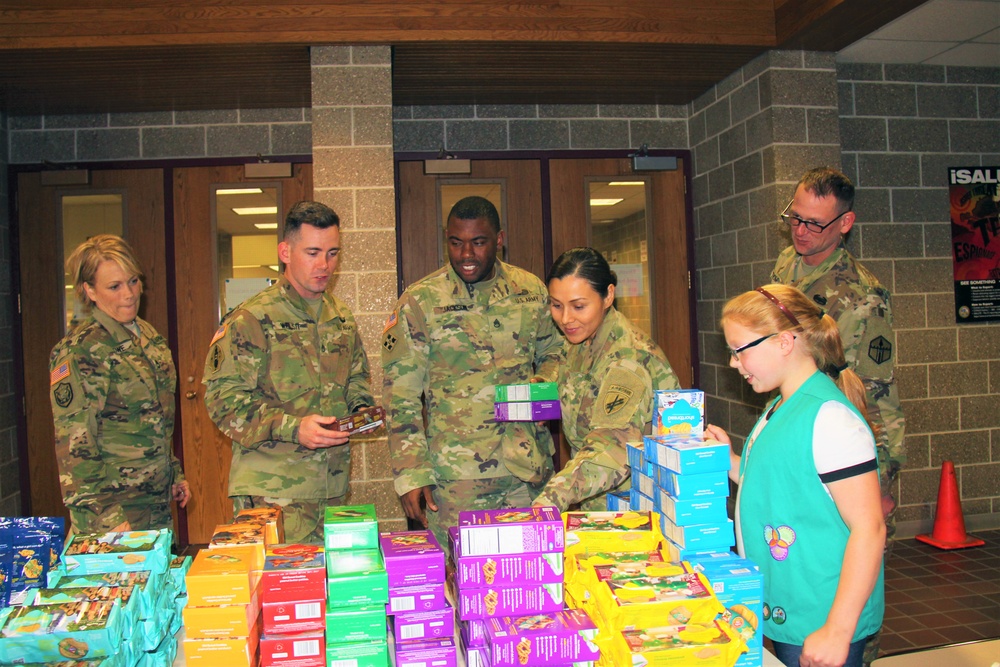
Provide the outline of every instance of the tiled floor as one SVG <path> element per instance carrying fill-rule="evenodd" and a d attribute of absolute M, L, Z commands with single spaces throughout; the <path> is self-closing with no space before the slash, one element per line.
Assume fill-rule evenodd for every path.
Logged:
<path fill-rule="evenodd" d="M 974 536 L 987 541 L 985 546 L 948 551 L 941 550 L 913 539 L 898 540 L 886 564 L 886 608 L 880 654 L 893 654 L 916 649 L 1000 636 L 1000 530 L 976 532 Z"/>

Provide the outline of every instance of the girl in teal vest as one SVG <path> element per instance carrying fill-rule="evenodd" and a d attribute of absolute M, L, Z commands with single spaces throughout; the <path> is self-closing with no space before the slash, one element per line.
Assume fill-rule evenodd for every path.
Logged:
<path fill-rule="evenodd" d="M 864 387 L 859 377 L 847 368 L 837 323 L 796 288 L 769 284 L 730 300 L 723 309 L 721 324 L 731 356 L 730 363 L 757 393 L 778 392 L 752 429 L 730 473 L 739 486 L 736 504 L 737 544 L 740 554 L 756 562 L 764 575 L 764 634 L 773 641 L 777 658 L 790 667 L 860 667 L 866 638 L 880 628 L 884 609 L 883 550 L 885 536 L 874 437 L 866 419 Z M 720 441 L 731 442 L 724 430 L 710 425 L 705 430 Z"/>

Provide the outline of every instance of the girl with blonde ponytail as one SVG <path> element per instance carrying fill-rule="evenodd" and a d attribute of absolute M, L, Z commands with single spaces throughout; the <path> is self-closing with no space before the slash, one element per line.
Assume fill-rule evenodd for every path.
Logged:
<path fill-rule="evenodd" d="M 866 638 L 880 628 L 884 607 L 882 556 L 885 534 L 874 437 L 867 419 L 863 382 L 846 364 L 837 323 L 795 287 L 767 285 L 731 299 L 723 309 L 721 324 L 730 355 L 730 366 L 739 371 L 755 392 L 768 394 L 777 391 L 745 441 L 740 454 L 733 453 L 731 477 L 738 485 L 736 504 L 737 547 L 741 554 L 757 563 L 764 575 L 764 633 L 772 640 L 777 658 L 790 667 L 861 667 Z M 724 442 L 732 443 L 725 430 L 710 424 L 706 433 Z"/>

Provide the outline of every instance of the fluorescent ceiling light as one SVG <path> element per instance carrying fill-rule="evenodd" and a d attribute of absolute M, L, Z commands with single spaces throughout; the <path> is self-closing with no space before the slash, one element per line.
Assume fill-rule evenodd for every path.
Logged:
<path fill-rule="evenodd" d="M 258 188 L 225 188 L 216 190 L 216 195 L 229 195 L 252 194 L 262 194 L 262 189 Z"/>
<path fill-rule="evenodd" d="M 277 215 L 277 206 L 263 206 L 261 207 L 240 207 L 232 208 L 233 212 L 239 215 Z"/>
<path fill-rule="evenodd" d="M 619 182 L 609 182 L 608 185 L 611 186 L 644 186 L 646 182 L 642 181 L 621 181 Z"/>
<path fill-rule="evenodd" d="M 277 222 L 273 222 L 269 223 L 254 223 L 255 228 L 260 229 L 277 229 Z"/>
<path fill-rule="evenodd" d="M 612 206 L 623 201 L 623 198 L 590 198 L 590 206 Z"/>

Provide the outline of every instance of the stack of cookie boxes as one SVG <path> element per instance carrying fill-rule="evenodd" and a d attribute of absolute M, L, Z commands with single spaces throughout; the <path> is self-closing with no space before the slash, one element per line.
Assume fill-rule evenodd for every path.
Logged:
<path fill-rule="evenodd" d="M 394 642 L 395 665 L 454 667 L 457 659 L 455 640 L 455 615 L 445 595 L 445 554 L 431 532 L 423 531 L 384 533 L 379 538 L 388 578 L 389 600 L 387 610 Z"/>
<path fill-rule="evenodd" d="M 385 667 L 388 663 L 387 620 L 386 607 L 389 602 L 388 578 L 379 544 L 378 525 L 374 505 L 368 504 L 353 506 L 332 506 L 326 508 L 324 519 L 324 539 L 327 579 L 325 626 L 326 630 L 326 664 L 334 666 L 369 667 Z"/>
<path fill-rule="evenodd" d="M 183 650 L 188 665 L 252 665 L 256 664 L 262 630 L 260 583 L 267 548 L 277 543 L 282 533 L 281 513 L 277 508 L 240 509 L 232 524 L 217 525 L 208 546 L 196 555 L 187 574 L 188 602 L 183 611 L 185 634 Z"/>
<path fill-rule="evenodd" d="M 534 421 L 557 420 L 561 415 L 558 386 L 556 382 L 540 382 L 536 383 L 505 385 L 496 385 L 495 394 L 494 417 L 495 421 Z"/>
<path fill-rule="evenodd" d="M 45 586 L 48 573 L 54 568 L 64 547 L 65 521 L 63 517 L 0 517 L 0 607 L 23 603 L 33 589 Z"/>
<path fill-rule="evenodd" d="M 461 639 L 468 667 L 477 667 L 490 664 L 487 647 L 487 621 L 492 618 L 550 613 L 564 610 L 563 569 L 564 529 L 558 509 L 554 507 L 534 507 L 521 509 L 508 509 L 459 512 L 459 525 L 449 529 L 449 539 L 454 562 L 453 589 Z"/>
<path fill-rule="evenodd" d="M 0 610 L 0 664 L 52 664 L 67 660 L 93 660 L 109 667 L 131 667 L 137 664 L 169 665 L 176 653 L 176 641 L 172 633 L 181 626 L 175 615 L 176 588 L 169 579 L 171 531 L 163 530 L 71 536 L 58 563 L 48 574 L 47 587 L 32 590 L 22 605 Z"/>
<path fill-rule="evenodd" d="M 731 667 L 746 646 L 721 615 L 725 609 L 716 597 L 706 576 L 693 571 L 687 563 L 667 563 L 659 549 L 662 539 L 654 512 L 623 512 L 569 512 L 565 514 L 567 549 L 567 599 L 572 607 L 584 610 L 599 627 L 600 666 L 643 664 L 658 665 L 699 665 L 703 667 Z"/>
<path fill-rule="evenodd" d="M 260 641 L 260 667 L 325 667 L 325 638 L 326 572 L 323 546 L 315 544 L 277 544 L 266 549 L 260 588 L 262 607 L 262 635 Z"/>
<path fill-rule="evenodd" d="M 748 652 L 741 655 L 735 667 L 761 667 L 763 659 L 763 635 L 758 625 L 763 617 L 763 577 L 757 565 L 750 561 L 732 554 L 717 555 L 699 557 L 690 563 L 694 570 L 702 573 L 709 579 L 716 597 L 726 608 L 723 617 L 732 629 L 741 636 L 748 646 Z"/>
<path fill-rule="evenodd" d="M 728 551 L 735 543 L 734 526 L 727 514 L 729 487 L 730 449 L 728 445 L 704 437 L 703 393 L 692 390 L 682 391 L 657 391 L 654 409 L 653 435 L 645 437 L 641 445 L 631 443 L 627 448 L 632 475 L 629 508 L 635 510 L 653 510 L 659 513 L 661 530 L 666 539 L 664 548 L 671 561 L 679 561 L 695 554 Z"/>

